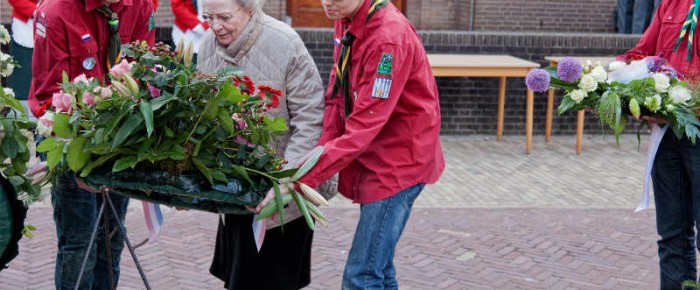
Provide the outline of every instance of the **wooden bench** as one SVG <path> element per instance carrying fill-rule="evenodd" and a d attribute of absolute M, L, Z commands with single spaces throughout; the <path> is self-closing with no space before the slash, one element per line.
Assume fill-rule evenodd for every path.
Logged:
<path fill-rule="evenodd" d="M 553 109 L 554 90 L 550 89 L 548 93 L 548 97 L 546 119 L 546 125 L 545 134 L 546 142 L 549 142 L 551 133 Z M 582 148 L 582 142 L 585 117 L 585 110 L 579 110 L 577 118 L 576 141 L 576 153 L 580 155 Z M 598 62 L 603 65 L 606 65 L 616 58 L 613 56 L 578 56 L 572 57 L 584 65 L 587 61 L 591 61 L 594 64 Z M 556 66 L 564 56 L 546 56 L 545 60 L 549 61 L 549 66 Z"/>
<path fill-rule="evenodd" d="M 461 54 L 427 54 L 435 77 L 500 77 L 498 100 L 497 139 L 502 140 L 505 102 L 506 77 L 526 77 L 529 71 L 540 66 L 539 64 L 508 55 L 483 55 Z M 532 138 L 534 95 L 533 91 L 527 89 L 526 98 L 526 152 L 529 154 L 532 148 Z"/>

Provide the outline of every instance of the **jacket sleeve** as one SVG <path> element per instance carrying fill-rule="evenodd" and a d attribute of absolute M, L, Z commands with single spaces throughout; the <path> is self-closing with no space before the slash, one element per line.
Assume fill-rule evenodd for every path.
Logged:
<path fill-rule="evenodd" d="M 171 0 L 171 8 L 177 22 L 185 26 L 184 29 L 186 30 L 190 30 L 197 26 L 201 24 L 205 30 L 208 29 L 208 23 L 199 19 L 194 6 L 192 0 Z"/>
<path fill-rule="evenodd" d="M 156 33 L 155 25 L 151 25 L 155 20 L 155 10 L 151 1 L 144 1 L 144 5 L 140 11 L 140 16 L 137 20 L 141 23 L 144 23 L 144 25 L 136 25 L 132 36 L 132 40 L 144 40 L 150 45 L 148 46 L 153 46 L 155 42 L 155 31 Z"/>
<path fill-rule="evenodd" d="M 647 56 L 655 55 L 657 54 L 656 49 L 662 22 L 662 18 L 668 8 L 668 1 L 662 1 L 659 5 L 651 22 L 650 25 L 644 33 L 636 45 L 636 46 L 624 53 L 624 54 L 617 57 L 620 60 L 636 60 L 641 59 Z"/>
<path fill-rule="evenodd" d="M 360 69 L 356 87 L 356 98 L 352 112 L 346 119 L 343 135 L 324 144 L 324 152 L 315 166 L 300 181 L 312 187 L 316 187 L 324 181 L 347 166 L 366 150 L 388 121 L 399 101 L 411 71 L 414 57 L 412 47 L 403 47 L 393 44 L 383 44 L 369 52 L 363 59 L 361 64 L 351 67 Z M 391 76 L 387 77 L 378 74 L 378 65 L 384 54 L 390 54 L 393 58 Z M 382 84 L 386 84 L 387 80 L 391 81 L 386 97 L 374 88 L 382 88 Z M 344 97 L 340 95 L 335 99 Z"/>
<path fill-rule="evenodd" d="M 287 85 L 286 92 L 287 94 L 286 99 L 289 116 L 289 128 L 291 136 L 285 151 L 284 156 L 289 162 L 289 166 L 293 166 L 302 156 L 315 147 L 321 133 L 324 107 L 323 98 L 323 85 L 315 64 L 303 43 L 299 39 L 299 43 L 295 43 L 294 55 L 289 65 L 286 73 Z"/>
<path fill-rule="evenodd" d="M 8 0 L 9 4 L 13 7 L 13 11 L 18 13 L 24 17 L 29 18 L 33 18 L 33 14 L 35 10 L 37 5 L 36 1 L 28 0 Z"/>
<path fill-rule="evenodd" d="M 152 0 L 153 8 L 154 11 L 157 11 L 158 5 L 158 0 Z"/>
<path fill-rule="evenodd" d="M 32 112 L 37 118 L 43 115 L 46 107 L 50 104 L 53 93 L 59 91 L 59 84 L 62 80 L 62 74 L 64 71 L 69 72 L 69 53 L 68 44 L 66 38 L 66 30 L 65 25 L 62 20 L 54 15 L 47 15 L 43 18 L 38 16 L 34 26 L 34 38 L 35 46 L 33 51 L 32 72 L 32 92 L 34 93 L 29 96 L 29 100 Z"/>

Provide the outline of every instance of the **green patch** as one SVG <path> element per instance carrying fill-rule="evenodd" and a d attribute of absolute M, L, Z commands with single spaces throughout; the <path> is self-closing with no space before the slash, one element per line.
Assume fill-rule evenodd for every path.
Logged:
<path fill-rule="evenodd" d="M 390 76 L 392 72 L 392 68 L 393 56 L 391 53 L 384 53 L 380 61 L 377 69 L 377 73 L 381 75 L 386 75 Z"/>
<path fill-rule="evenodd" d="M 150 32 L 154 27 L 155 25 L 154 15 L 154 12 L 153 11 L 149 19 L 149 26 L 148 28 Z"/>

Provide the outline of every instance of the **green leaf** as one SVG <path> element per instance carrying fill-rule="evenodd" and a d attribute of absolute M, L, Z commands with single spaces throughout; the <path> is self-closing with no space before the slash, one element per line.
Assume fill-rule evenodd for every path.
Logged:
<path fill-rule="evenodd" d="M 232 119 L 228 111 L 224 108 L 219 108 L 218 115 L 219 124 L 223 127 L 223 128 L 229 135 L 233 135 L 235 133 L 234 124 Z"/>
<path fill-rule="evenodd" d="M 214 180 L 220 181 L 223 182 L 228 182 L 228 178 L 227 177 L 221 170 L 213 169 L 211 170 L 211 174 Z"/>
<path fill-rule="evenodd" d="M 66 71 L 63 71 L 62 74 L 62 82 L 65 83 L 69 83 L 70 81 L 69 77 Z"/>
<path fill-rule="evenodd" d="M 164 126 L 164 132 L 166 137 L 171 138 L 175 137 L 174 136 L 174 133 L 172 129 L 166 126 L 165 128 Z"/>
<path fill-rule="evenodd" d="M 163 96 L 153 99 L 151 102 L 152 109 L 154 112 L 159 110 L 162 107 L 171 101 L 175 99 L 175 95 L 161 95 Z"/>
<path fill-rule="evenodd" d="M 269 118 L 264 119 L 265 124 L 266 124 L 270 131 L 275 132 L 283 132 L 288 130 L 288 128 L 286 122 L 283 118 L 279 117 L 275 117 L 274 119 L 267 119 Z"/>
<path fill-rule="evenodd" d="M 22 177 L 18 176 L 10 176 L 9 175 L 8 180 L 14 187 L 16 187 L 24 183 L 25 183 L 25 181 Z"/>
<path fill-rule="evenodd" d="M 69 167 L 72 171 L 77 172 L 85 166 L 90 157 L 90 153 L 83 150 L 87 141 L 85 137 L 81 136 L 73 139 L 69 145 L 67 154 L 66 158 Z"/>
<path fill-rule="evenodd" d="M 267 218 L 271 216 L 276 212 L 277 212 L 277 200 L 273 198 L 258 214 L 257 220 L 261 220 Z M 282 207 L 283 207 L 289 203 L 293 198 L 291 194 L 285 194 L 287 195 L 282 195 Z"/>
<path fill-rule="evenodd" d="M 243 178 L 251 184 L 254 184 L 252 180 L 247 173 L 246 169 L 244 167 L 236 165 L 234 165 L 233 168 L 236 173 L 241 177 Z"/>
<path fill-rule="evenodd" d="M 319 146 L 314 149 L 315 150 L 310 157 L 306 160 L 295 174 L 291 177 L 290 181 L 292 182 L 296 181 L 302 177 L 315 166 L 324 150 L 323 146 Z"/>
<path fill-rule="evenodd" d="M 148 137 L 151 137 L 152 134 L 154 129 L 153 120 L 153 110 L 150 103 L 146 100 L 142 100 L 139 104 L 139 108 L 141 112 L 146 125 L 146 126 Z"/>
<path fill-rule="evenodd" d="M 70 139 L 74 137 L 74 133 L 72 131 L 70 127 L 69 121 L 70 117 L 66 114 L 60 113 L 54 114 L 54 119 L 53 130 L 56 136 L 66 139 Z"/>
<path fill-rule="evenodd" d="M 138 162 L 138 158 L 135 156 L 129 156 L 116 160 L 112 168 L 112 172 L 118 172 L 124 170 L 128 168 L 132 168 L 133 169 Z"/>
<path fill-rule="evenodd" d="M 173 160 L 184 160 L 186 157 L 184 149 L 181 145 L 175 144 L 173 144 L 164 154 L 169 158 Z"/>
<path fill-rule="evenodd" d="M 293 175 L 298 171 L 298 168 L 291 168 L 293 169 L 282 170 L 284 171 L 271 172 L 267 174 L 275 178 L 280 179 L 292 176 Z"/>
<path fill-rule="evenodd" d="M 204 120 L 212 120 L 217 116 L 218 108 L 218 103 L 213 99 L 209 99 L 204 109 Z"/>
<path fill-rule="evenodd" d="M 47 152 L 47 165 L 50 169 L 54 169 L 60 162 L 63 157 L 63 151 L 64 143 L 62 142 L 57 142 L 56 146 L 55 146 Z"/>
<path fill-rule="evenodd" d="M 89 175 L 91 171 L 100 166 L 117 155 L 121 153 L 117 151 L 116 151 L 106 155 L 105 155 L 101 157 L 97 160 L 93 162 L 88 163 L 82 170 L 80 174 L 81 177 L 85 177 Z"/>
<path fill-rule="evenodd" d="M 561 102 L 557 110 L 559 115 L 560 115 L 566 112 L 576 105 L 576 103 L 577 102 L 573 101 L 568 95 L 563 97 Z"/>
<path fill-rule="evenodd" d="M 311 230 L 315 230 L 315 225 L 313 219 L 310 214 L 307 205 L 305 201 L 298 192 L 294 191 L 293 190 L 291 194 L 292 194 L 295 201 L 297 205 L 305 219 L 307 224 Z"/>
<path fill-rule="evenodd" d="M 12 159 L 17 157 L 18 152 L 18 146 L 19 146 L 17 142 L 14 138 L 4 138 L 2 142 L 2 150 L 4 154 L 8 157 Z"/>
<path fill-rule="evenodd" d="M 285 217 L 283 200 L 281 192 L 279 186 L 278 182 L 277 182 L 273 180 L 272 182 L 275 194 L 276 208 L 276 209 L 280 216 L 280 221 L 281 225 L 284 225 L 285 221 Z"/>
<path fill-rule="evenodd" d="M 136 129 L 140 126 L 143 121 L 142 116 L 134 114 L 129 116 L 129 117 L 119 129 L 116 134 L 113 140 L 111 145 L 112 149 L 115 149 L 121 145 Z"/>
<path fill-rule="evenodd" d="M 213 182 L 213 177 L 211 173 L 211 170 L 207 167 L 199 160 L 196 158 L 192 158 L 192 161 L 195 166 L 207 179 L 211 185 Z"/>
<path fill-rule="evenodd" d="M 230 102 L 237 103 L 241 102 L 246 99 L 245 98 L 245 97 L 238 88 L 235 87 L 229 82 L 222 85 L 217 95 L 217 99 L 224 99 Z"/>

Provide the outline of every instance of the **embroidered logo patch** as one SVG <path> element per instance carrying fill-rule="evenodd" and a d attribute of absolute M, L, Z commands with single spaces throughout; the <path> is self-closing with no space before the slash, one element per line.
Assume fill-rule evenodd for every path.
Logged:
<path fill-rule="evenodd" d="M 393 56 L 391 53 L 383 53 L 377 69 L 377 73 L 381 75 L 391 76 L 392 72 L 392 68 Z"/>
<path fill-rule="evenodd" d="M 88 33 L 87 33 L 83 35 L 82 34 L 81 38 L 83 42 L 86 42 L 91 39 L 91 35 Z"/>
<path fill-rule="evenodd" d="M 36 27 L 35 32 L 37 35 L 43 38 L 47 37 L 46 36 L 46 28 L 44 25 L 44 24 L 37 22 L 35 26 Z"/>
<path fill-rule="evenodd" d="M 390 89 L 391 89 L 392 79 L 387 78 L 377 77 L 376 79 L 375 77 L 374 85 L 372 91 L 372 98 L 386 99 L 389 97 Z"/>
<path fill-rule="evenodd" d="M 148 30 L 150 31 L 154 28 L 155 24 L 154 16 L 154 12 L 153 11 L 149 19 L 149 23 Z"/>

